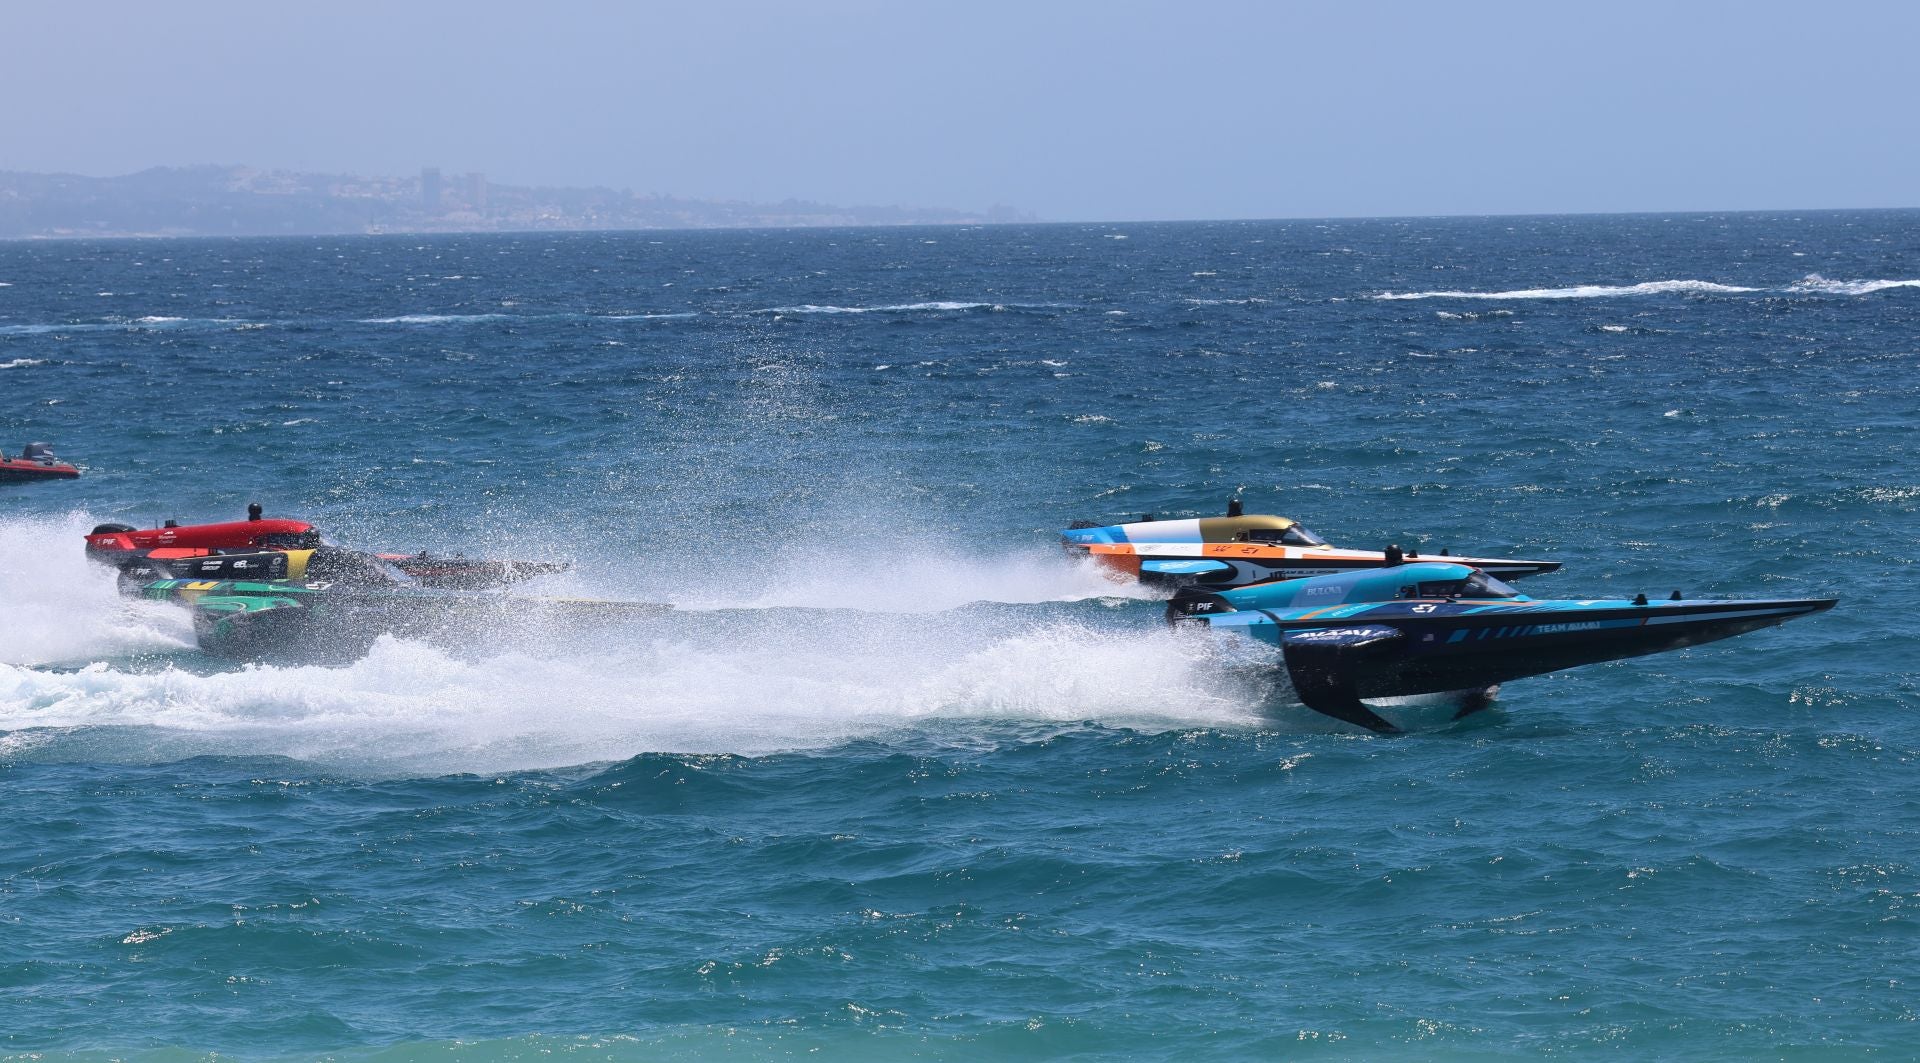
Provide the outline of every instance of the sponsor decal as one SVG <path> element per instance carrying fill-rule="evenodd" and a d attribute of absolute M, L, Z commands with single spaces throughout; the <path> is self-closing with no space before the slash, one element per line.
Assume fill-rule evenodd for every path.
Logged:
<path fill-rule="evenodd" d="M 1589 622 L 1574 622 L 1555 624 L 1534 625 L 1523 630 L 1525 635 L 1544 635 L 1601 629 L 1603 623 L 1596 621 Z"/>
<path fill-rule="evenodd" d="M 1375 637 L 1389 635 L 1395 633 L 1392 629 L 1365 627 L 1328 628 L 1289 632 L 1288 636 L 1295 640 L 1305 640 L 1319 641 L 1359 637 Z"/>

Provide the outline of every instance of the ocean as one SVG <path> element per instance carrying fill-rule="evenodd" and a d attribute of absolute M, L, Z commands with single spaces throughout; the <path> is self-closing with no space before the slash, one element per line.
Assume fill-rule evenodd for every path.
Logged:
<path fill-rule="evenodd" d="M 1920 211 L 0 243 L 0 450 L 43 439 L 87 470 L 83 479 L 0 490 L 0 1059 L 1162 1059 L 1815 1058 L 1920 1055 L 1920 706 L 1916 515 L 1920 513 Z M 1508 683 L 1489 712 L 1398 738 L 1341 733 L 1168 632 L 1153 594 L 1109 581 L 1057 547 L 1068 522 L 1217 514 L 1235 493 L 1343 545 L 1563 560 L 1521 588 L 1539 597 L 1839 597 L 1834 611 L 1718 644 Z M 674 603 L 667 616 L 557 634 L 506 621 L 450 645 L 386 638 L 349 666 L 238 665 L 201 655 L 181 611 L 122 599 L 80 548 L 93 524 L 239 519 L 253 501 L 360 547 L 573 561 L 532 592 Z"/>

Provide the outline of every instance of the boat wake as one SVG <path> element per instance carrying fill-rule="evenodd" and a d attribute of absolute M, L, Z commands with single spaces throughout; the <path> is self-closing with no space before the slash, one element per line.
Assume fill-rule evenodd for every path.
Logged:
<path fill-rule="evenodd" d="M 185 612 L 159 604 L 128 600 L 118 593 L 112 572 L 87 560 L 77 545 L 94 522 L 82 513 L 56 518 L 18 518 L 0 522 L 0 653 L 0 664 L 33 666 L 184 650 L 195 645 L 190 623 Z"/>
<path fill-rule="evenodd" d="M 497 624 L 449 646 L 381 636 L 368 656 L 339 667 L 228 664 L 197 653 L 185 610 L 120 598 L 110 572 L 83 559 L 78 545 L 92 517 L 73 513 L 55 520 L 0 522 L 0 627 L 11 634 L 0 651 L 0 759 L 169 760 L 198 755 L 291 757 L 345 771 L 410 775 L 531 769 L 624 759 L 643 752 L 756 754 L 807 749 L 970 721 L 1075 726 L 1087 721 L 1156 731 L 1211 726 L 1261 726 L 1256 694 L 1210 669 L 1202 653 L 1161 626 L 1156 608 L 1122 609 L 1121 590 L 1089 567 L 1049 553 L 989 565 L 958 555 L 894 568 L 879 578 L 858 564 L 813 565 L 791 583 L 769 582 L 731 600 L 716 592 L 693 609 L 549 629 L 536 622 Z"/>
<path fill-rule="evenodd" d="M 1087 721 L 1152 730 L 1258 723 L 1243 701 L 1196 669 L 1198 660 L 1165 631 L 1111 632 L 1069 622 L 1004 629 L 985 624 L 970 637 L 948 624 L 935 635 L 912 627 L 876 628 L 815 615 L 782 630 L 764 628 L 737 643 L 678 637 L 664 628 L 650 637 L 575 645 L 569 653 L 506 650 L 475 658 L 420 643 L 381 637 L 370 655 L 344 668 L 255 666 L 203 675 L 179 665 L 141 673 L 100 661 L 69 672 L 0 664 L 0 759 L 64 759 L 83 750 L 87 759 L 149 761 L 200 755 L 288 757 L 352 771 L 437 774 L 529 769 L 624 759 L 643 752 L 755 754 L 821 748 L 956 719 L 1074 724 Z"/>

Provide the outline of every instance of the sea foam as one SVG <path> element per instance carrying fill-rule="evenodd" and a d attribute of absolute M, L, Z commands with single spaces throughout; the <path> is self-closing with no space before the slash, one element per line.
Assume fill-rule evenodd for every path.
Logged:
<path fill-rule="evenodd" d="M 874 579 L 870 558 L 797 555 L 786 578 L 759 583 L 751 594 L 694 596 L 673 613 L 561 630 L 536 621 L 494 623 L 451 645 L 381 637 L 368 656 L 333 667 L 219 662 L 196 653 L 186 610 L 120 597 L 110 570 L 85 560 L 79 544 L 92 519 L 78 512 L 58 519 L 0 521 L 0 710 L 0 756 L 56 758 L 83 746 L 89 759 L 142 760 L 202 755 L 279 755 L 375 774 L 513 770 L 621 759 L 638 751 L 747 754 L 818 748 L 938 721 L 989 719 L 1069 724 L 1090 720 L 1151 730 L 1257 722 L 1258 693 L 1209 666 L 1205 651 L 1160 626 L 1155 609 L 1137 607 L 1142 623 L 1114 628 L 1108 609 L 1148 592 L 1111 582 L 1088 563 L 1041 551 L 999 561 L 955 551 L 922 553 Z"/>

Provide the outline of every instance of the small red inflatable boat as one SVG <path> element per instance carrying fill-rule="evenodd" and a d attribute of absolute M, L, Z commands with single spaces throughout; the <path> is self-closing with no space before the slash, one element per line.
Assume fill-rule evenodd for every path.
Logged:
<path fill-rule="evenodd" d="M 28 443 L 19 459 L 0 453 L 0 482 L 28 482 L 42 480 L 78 478 L 82 473 L 75 466 L 61 461 L 54 456 L 48 443 Z"/>

